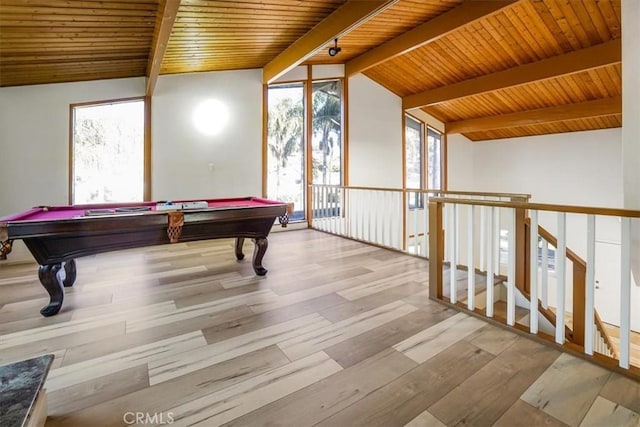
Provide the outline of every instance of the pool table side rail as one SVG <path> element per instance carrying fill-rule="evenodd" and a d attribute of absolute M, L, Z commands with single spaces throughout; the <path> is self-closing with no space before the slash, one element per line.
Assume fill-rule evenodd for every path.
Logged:
<path fill-rule="evenodd" d="M 11 239 L 19 239 L 31 237 L 39 237 L 64 232 L 72 232 L 80 230 L 95 231 L 113 227 L 112 222 L 117 222 L 119 226 L 123 226 L 134 229 L 146 223 L 150 226 L 168 223 L 166 218 L 171 210 L 163 211 L 146 211 L 84 216 L 76 216 L 68 218 L 42 219 L 25 219 L 11 220 L 12 216 L 0 219 L 0 241 Z M 242 206 L 214 207 L 197 209 L 179 210 L 185 214 L 185 222 L 208 221 L 227 218 L 232 212 L 234 216 L 241 211 L 241 217 L 246 218 L 270 216 L 278 217 L 285 212 L 292 213 L 292 204 L 271 202 L 270 204 L 262 206 Z M 38 210 L 35 208 L 27 212 L 32 212 Z M 158 217 L 152 221 L 150 217 Z"/>
<path fill-rule="evenodd" d="M 167 233 L 169 211 L 149 211 L 136 213 L 49 220 L 4 221 L 0 223 L 0 242 L 11 240 L 22 239 L 38 263 L 42 265 L 66 261 L 80 257 L 117 250 L 170 243 Z M 262 238 L 268 235 L 276 220 L 292 208 L 286 203 L 272 203 L 253 206 L 235 207 L 229 209 L 211 208 L 184 211 L 184 221 L 180 242 L 220 238 L 242 237 L 251 238 Z"/>

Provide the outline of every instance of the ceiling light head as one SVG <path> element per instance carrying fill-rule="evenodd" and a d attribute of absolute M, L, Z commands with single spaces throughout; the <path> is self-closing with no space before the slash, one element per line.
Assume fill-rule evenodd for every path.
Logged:
<path fill-rule="evenodd" d="M 341 48 L 337 46 L 338 38 L 334 39 L 334 46 L 333 46 L 328 49 L 328 52 L 329 56 L 333 57 L 337 55 L 341 50 Z"/>

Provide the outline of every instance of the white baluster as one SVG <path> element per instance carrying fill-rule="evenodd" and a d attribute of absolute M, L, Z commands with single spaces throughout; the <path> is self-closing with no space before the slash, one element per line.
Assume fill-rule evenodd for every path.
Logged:
<path fill-rule="evenodd" d="M 359 199 L 360 224 L 361 233 L 360 238 L 366 241 L 366 200 L 367 194 L 366 190 L 360 190 L 359 193 L 360 196 Z"/>
<path fill-rule="evenodd" d="M 420 227 L 418 227 L 420 221 L 418 218 L 418 212 L 420 208 L 418 192 L 416 190 L 415 195 L 416 206 L 413 210 L 413 253 L 416 255 L 422 255 L 422 249 L 418 251 L 418 243 L 420 240 Z"/>
<path fill-rule="evenodd" d="M 336 207 L 336 200 L 337 196 L 335 187 L 331 187 L 330 190 L 331 194 L 330 211 L 330 229 L 331 233 L 336 233 L 336 217 L 335 213 Z"/>
<path fill-rule="evenodd" d="M 461 258 L 459 240 L 460 236 L 460 208 L 457 204 L 456 207 L 454 211 L 454 221 L 455 233 L 457 241 L 456 246 L 456 251 L 455 255 L 457 261 Z"/>
<path fill-rule="evenodd" d="M 382 237 L 380 242 L 384 247 L 385 241 L 385 236 L 387 232 L 388 206 L 388 192 L 381 192 L 382 200 L 381 215 L 382 227 L 381 231 Z"/>
<path fill-rule="evenodd" d="M 338 234 L 338 228 L 337 217 L 336 213 L 338 209 L 338 188 L 334 187 L 333 186 L 332 193 L 332 207 L 331 211 L 332 219 L 332 231 L 334 234 Z"/>
<path fill-rule="evenodd" d="M 380 192 L 381 197 L 380 216 L 380 222 L 381 226 L 380 231 L 380 238 L 376 243 L 384 245 L 386 229 L 386 192 Z"/>
<path fill-rule="evenodd" d="M 467 277 L 468 284 L 467 307 L 470 311 L 475 309 L 475 303 L 474 299 L 475 295 L 475 284 L 474 239 L 474 205 L 468 205 L 467 242 L 467 256 L 468 278 Z"/>
<path fill-rule="evenodd" d="M 538 259 L 537 255 L 538 243 L 538 211 L 532 209 L 530 212 L 530 264 L 530 314 L 530 331 L 533 335 L 538 333 Z"/>
<path fill-rule="evenodd" d="M 443 261 L 450 261 L 450 252 L 451 248 L 449 243 L 450 241 L 450 226 L 451 204 L 443 204 L 443 226 L 445 234 L 445 239 L 447 243 L 444 248 Z"/>
<path fill-rule="evenodd" d="M 548 280 L 549 274 L 548 272 L 549 254 L 548 250 L 549 246 L 548 242 L 544 239 L 542 240 L 541 267 L 541 302 L 542 306 L 546 309 L 548 308 Z"/>
<path fill-rule="evenodd" d="M 515 209 L 508 209 L 509 214 L 508 237 L 508 253 L 507 276 L 507 325 L 511 326 L 515 326 L 515 266 L 516 262 L 515 233 L 516 222 L 515 213 L 516 215 Z"/>
<path fill-rule="evenodd" d="M 322 225 L 323 219 L 322 215 L 323 213 L 323 195 L 324 187 L 320 185 L 319 184 L 316 188 L 317 192 L 317 203 L 316 218 L 317 228 L 321 230 L 323 229 L 323 223 Z"/>
<path fill-rule="evenodd" d="M 361 221 L 361 206 L 362 190 L 354 190 L 352 200 L 354 208 L 355 227 L 354 237 L 357 239 L 362 238 L 362 233 L 363 221 Z"/>
<path fill-rule="evenodd" d="M 556 275 L 556 299 L 557 303 L 556 316 L 556 324 L 555 339 L 557 344 L 564 344 L 565 324 L 565 305 L 566 279 L 565 275 L 566 267 L 566 213 L 562 212 L 558 212 L 557 216 L 558 220 L 558 242 L 555 255 Z"/>
<path fill-rule="evenodd" d="M 587 253 L 585 301 L 585 344 L 584 349 L 586 354 L 593 355 L 593 350 L 594 344 L 593 340 L 594 332 L 594 308 L 595 266 L 595 215 L 587 215 Z"/>
<path fill-rule="evenodd" d="M 457 303 L 457 285 L 456 281 L 457 269 L 457 253 L 458 237 L 456 233 L 457 229 L 455 225 L 455 221 L 454 219 L 450 232 L 450 253 L 451 257 L 450 264 L 450 299 L 451 303 Z M 452 203 L 452 217 L 455 218 L 457 217 L 457 205 Z"/>
<path fill-rule="evenodd" d="M 316 216 L 317 216 L 318 193 L 318 188 L 314 186 L 313 186 L 311 190 L 312 196 L 312 201 L 311 224 L 312 228 L 316 228 L 317 220 Z"/>
<path fill-rule="evenodd" d="M 347 236 L 353 238 L 355 235 L 356 225 L 353 216 L 354 207 L 353 206 L 353 192 L 350 188 L 345 188 L 344 193 L 344 204 L 345 208 L 344 217 L 346 222 L 345 227 Z"/>
<path fill-rule="evenodd" d="M 363 207 L 366 214 L 366 225 L 367 223 L 366 230 L 366 241 L 371 242 L 373 233 L 373 227 L 375 227 L 373 223 L 373 216 L 376 209 L 372 207 L 372 193 L 370 190 L 366 190 L 366 199 L 367 201 Z"/>
<path fill-rule="evenodd" d="M 388 213 L 388 247 L 396 247 L 396 233 L 394 233 L 395 228 L 399 223 L 401 227 L 401 218 L 397 216 L 396 193 L 392 192 L 388 192 L 388 196 L 389 202 L 387 207 Z M 399 236 L 402 233 L 398 233 Z"/>
<path fill-rule="evenodd" d="M 379 205 L 379 191 L 373 191 L 372 194 L 373 204 L 370 208 L 374 211 L 373 214 L 373 222 L 374 226 L 373 227 L 374 231 L 373 242 L 379 243 L 379 229 L 381 228 L 378 223 L 378 215 L 381 208 Z"/>
<path fill-rule="evenodd" d="M 629 369 L 630 355 L 630 317 L 631 295 L 630 291 L 631 275 L 631 219 L 624 216 L 621 220 L 621 269 L 620 312 L 620 344 L 619 353 L 620 355 L 619 366 L 625 369 Z"/>
<path fill-rule="evenodd" d="M 487 271 L 486 265 L 485 252 L 486 226 L 486 206 L 480 206 L 480 221 L 479 219 L 480 228 L 479 233 L 480 231 L 479 256 L 479 267 L 480 271 Z"/>
<path fill-rule="evenodd" d="M 343 236 L 347 234 L 346 225 L 346 217 L 347 219 L 346 213 L 347 199 L 346 201 L 347 194 L 346 189 L 342 188 L 340 190 L 341 197 L 340 200 L 339 222 L 340 220 L 340 232 Z"/>
<path fill-rule="evenodd" d="M 493 248 L 495 240 L 493 237 L 493 226 L 494 222 L 493 218 L 495 213 L 495 207 L 492 206 L 488 208 L 489 219 L 487 223 L 488 225 L 487 234 L 489 237 L 487 240 L 487 261 L 486 284 L 486 317 L 493 317 L 494 307 L 494 265 L 493 258 L 495 253 Z"/>
<path fill-rule="evenodd" d="M 428 241 L 429 237 L 429 212 L 428 197 L 428 193 L 423 193 L 424 203 L 423 215 L 424 219 L 423 234 L 422 250 L 421 252 L 424 257 L 429 257 L 429 245 Z"/>
<path fill-rule="evenodd" d="M 392 194 L 394 202 L 392 206 L 393 206 L 394 210 L 394 216 L 397 220 L 392 223 L 396 225 L 395 226 L 396 232 L 392 234 L 393 237 L 394 247 L 399 250 L 402 250 L 403 242 L 402 244 L 403 239 L 402 235 L 403 231 L 403 221 L 402 216 L 403 212 L 402 205 L 402 192 L 396 192 Z"/>
<path fill-rule="evenodd" d="M 492 238 L 495 239 L 494 246 L 493 245 L 494 253 L 494 272 L 497 274 L 501 274 L 500 265 L 500 239 L 501 223 L 500 218 L 501 214 L 501 210 L 499 207 L 494 214 L 494 234 Z"/>
<path fill-rule="evenodd" d="M 322 185 L 323 198 L 322 219 L 322 230 L 324 231 L 328 231 L 327 225 L 328 217 L 328 210 L 327 206 L 328 202 L 328 190 L 327 186 Z"/>

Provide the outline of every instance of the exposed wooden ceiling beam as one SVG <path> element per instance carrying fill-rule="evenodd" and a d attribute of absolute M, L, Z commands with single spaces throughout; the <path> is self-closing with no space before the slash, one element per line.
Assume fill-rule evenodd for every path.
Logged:
<path fill-rule="evenodd" d="M 181 0 L 161 0 L 158 11 L 162 18 L 159 23 L 160 26 L 156 33 L 157 35 L 151 48 L 151 52 L 149 56 L 146 73 L 146 96 L 152 96 L 166 50 L 175 20 L 177 15 Z"/>
<path fill-rule="evenodd" d="M 374 66 L 432 42 L 467 24 L 497 12 L 503 8 L 516 2 L 518 0 L 475 0 L 466 2 L 452 10 L 426 22 L 375 48 L 370 50 L 346 63 L 345 71 L 348 76 L 362 72 Z"/>
<path fill-rule="evenodd" d="M 403 97 L 403 109 L 410 109 L 430 106 L 456 99 L 521 85 L 533 82 L 571 74 L 618 63 L 621 62 L 621 38 L 576 51 L 516 67 L 477 78 Z"/>
<path fill-rule="evenodd" d="M 488 117 L 484 117 L 453 122 L 446 123 L 445 127 L 447 134 L 475 132 L 522 126 L 541 124 L 569 120 L 581 119 L 621 114 L 622 108 L 622 100 L 621 96 L 614 97 L 579 103 L 563 105 Z"/>
<path fill-rule="evenodd" d="M 304 35 L 297 40 L 267 64 L 263 67 L 263 82 L 267 84 L 273 81 L 317 52 L 335 39 L 347 33 L 397 2 L 399 0 L 350 0 L 344 4 Z"/>

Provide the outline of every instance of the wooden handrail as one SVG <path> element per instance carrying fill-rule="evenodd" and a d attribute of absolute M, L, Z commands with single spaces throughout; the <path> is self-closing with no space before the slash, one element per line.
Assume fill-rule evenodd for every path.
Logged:
<path fill-rule="evenodd" d="M 530 200 L 531 194 L 517 193 L 480 192 L 474 191 L 444 190 L 422 189 L 391 188 L 387 187 L 374 187 L 352 186 L 345 186 L 334 184 L 309 184 L 308 187 L 320 187 L 337 188 L 351 190 L 391 191 L 392 192 L 415 192 L 423 194 L 433 194 L 456 195 L 482 196 L 491 197 L 499 197 L 522 200 Z"/>
<path fill-rule="evenodd" d="M 429 247 L 430 251 L 429 264 L 429 298 L 448 303 L 443 296 L 444 236 L 443 223 L 443 207 L 445 203 L 512 208 L 516 210 L 516 257 L 524 258 L 524 265 L 520 270 L 516 267 L 516 285 L 526 298 L 530 300 L 530 294 L 524 283 L 529 277 L 531 256 L 538 256 L 530 253 L 529 235 L 530 220 L 521 214 L 529 209 L 548 211 L 562 211 L 572 213 L 631 217 L 640 218 L 640 211 L 634 210 L 572 206 L 516 202 L 506 202 L 466 199 L 457 199 L 432 196 L 429 200 L 429 228 L 430 232 Z M 567 247 L 565 255 L 573 264 L 573 330 L 565 325 L 564 335 L 566 340 L 563 348 L 574 348 L 577 352 L 584 353 L 585 333 L 586 268 L 588 263 Z M 596 309 L 594 308 L 594 326 L 614 359 L 618 359 L 619 355 Z M 542 227 L 538 225 L 538 235 L 557 248 L 558 242 L 556 237 Z M 538 299 L 538 311 L 555 326 L 556 314 L 542 306 L 542 302 Z M 605 364 L 610 367 L 616 366 L 614 360 L 607 355 L 597 353 L 593 355 L 595 361 Z M 627 373 L 636 368 L 632 367 L 621 372 Z M 544 337 L 552 341 L 552 337 Z M 460 306 L 463 311 L 467 308 Z M 545 335 L 539 332 L 538 336 Z M 514 327 L 518 329 L 517 323 Z"/>
<path fill-rule="evenodd" d="M 570 249 L 568 247 L 566 250 L 566 257 L 571 260 L 574 265 L 577 264 L 581 266 L 586 272 L 586 262 Z M 551 243 L 552 246 L 557 247 L 558 242 L 556 237 L 554 236 L 548 231 L 541 226 L 538 226 L 538 232 L 540 236 L 544 238 L 547 242 Z"/>
<path fill-rule="evenodd" d="M 583 206 L 534 203 L 522 202 L 514 202 L 468 199 L 460 199 L 437 197 L 431 197 L 430 202 L 472 205 L 496 207 L 501 207 L 519 209 L 517 208 L 534 210 L 584 214 L 588 214 L 608 216 L 617 216 L 635 218 L 640 218 L 640 210 L 636 210 L 612 208 L 599 208 Z"/>

